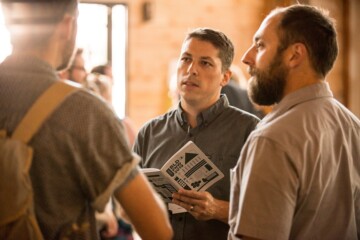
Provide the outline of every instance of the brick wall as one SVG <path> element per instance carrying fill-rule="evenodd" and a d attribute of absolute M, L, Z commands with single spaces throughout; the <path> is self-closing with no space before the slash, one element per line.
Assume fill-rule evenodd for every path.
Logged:
<path fill-rule="evenodd" d="M 129 71 L 128 94 L 128 114 L 133 120 L 136 126 L 139 127 L 148 120 L 167 111 L 171 105 L 171 101 L 168 95 L 168 90 L 169 71 L 171 63 L 177 60 L 180 50 L 182 42 L 188 30 L 197 27 L 210 27 L 218 29 L 228 35 L 235 45 L 235 59 L 234 63 L 239 64 L 241 56 L 250 45 L 252 40 L 252 36 L 260 23 L 258 16 L 262 14 L 263 5 L 263 1 L 229 0 L 199 0 L 195 1 L 185 0 L 164 0 L 150 1 L 153 5 L 152 19 L 146 22 L 142 21 L 141 10 L 141 6 L 144 1 L 134 0 L 128 2 L 129 6 Z"/>
<path fill-rule="evenodd" d="M 123 0 L 129 6 L 129 36 L 128 83 L 127 92 L 128 96 L 127 109 L 127 114 L 133 121 L 137 129 L 147 121 L 167 111 L 172 104 L 168 94 L 169 66 L 176 61 L 180 51 L 182 40 L 189 29 L 206 26 L 219 29 L 229 36 L 235 46 L 235 58 L 234 63 L 240 66 L 245 71 L 245 67 L 239 59 L 251 44 L 253 35 L 263 18 L 272 7 L 291 3 L 292 0 L 197 0 Z M 349 57 L 348 53 L 344 52 L 344 45 L 348 43 L 343 41 L 344 27 L 346 23 L 344 19 L 344 0 L 338 0 L 326 1 L 322 0 L 309 0 L 300 2 L 306 2 L 329 9 L 331 14 L 337 21 L 337 29 L 339 33 L 339 39 L 340 53 L 334 68 L 329 74 L 328 79 L 336 98 L 345 103 L 349 101 L 350 109 L 360 114 L 360 103 L 354 102 L 358 100 L 360 86 L 355 81 L 354 77 L 359 76 L 359 68 L 352 63 L 352 70 L 347 65 L 345 59 Z M 142 17 L 142 7 L 144 2 L 150 2 L 152 6 L 151 17 L 150 21 L 144 21 Z M 351 57 L 352 61 L 358 59 L 360 53 L 352 53 Z M 347 88 L 350 84 L 358 89 Z M 357 10 L 351 10 L 358 13 L 359 8 L 357 3 Z M 351 2 L 359 0 L 346 0 Z M 352 73 L 348 78 L 348 72 Z"/>

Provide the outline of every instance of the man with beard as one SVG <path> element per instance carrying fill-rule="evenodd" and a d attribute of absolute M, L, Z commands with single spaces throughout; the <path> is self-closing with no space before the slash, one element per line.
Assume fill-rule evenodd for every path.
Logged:
<path fill-rule="evenodd" d="M 45 122 L 29 143 L 34 152 L 30 173 L 34 193 L 35 213 L 44 239 L 98 239 L 96 231 L 94 211 L 104 211 L 105 205 L 113 193 L 122 205 L 142 239 L 170 239 L 172 232 L 164 206 L 156 196 L 146 179 L 137 169 L 138 157 L 131 152 L 125 139 L 122 125 L 107 105 L 86 91 L 80 89 L 67 97 L 64 101 Z M 55 72 L 66 67 L 74 49 L 77 27 L 78 4 L 76 0 L 45 0 L 23 1 L 1 0 L 6 24 L 10 32 L 14 52 L 0 64 L 0 129 L 4 129 L 11 136 L 15 128 L 33 103 L 42 93 L 59 80 Z M 2 193 L 0 197 L 13 197 Z M 3 236 L 4 227 L 2 226 L 0 235 Z M 11 179 L 1 179 L 1 181 L 11 181 Z"/>
<path fill-rule="evenodd" d="M 308 5 L 294 5 L 289 7 L 275 9 L 267 16 L 254 36 L 254 43 L 243 57 L 243 62 L 249 66 L 250 80 L 250 97 L 256 103 L 262 105 L 275 105 L 273 111 L 266 116 L 247 140 L 237 165 L 232 171 L 232 179 L 229 222 L 230 226 L 229 239 L 345 239 L 349 240 L 360 239 L 360 120 L 334 98 L 325 77 L 332 67 L 338 53 L 336 34 L 333 22 L 323 10 Z"/>
<path fill-rule="evenodd" d="M 161 168 L 171 156 L 190 140 L 194 142 L 213 162 L 224 174 L 224 178 L 210 187 L 208 191 L 198 192 L 182 189 L 173 195 L 173 203 L 185 208 L 186 212 L 178 212 L 172 211 L 171 222 L 175 234 L 174 239 L 179 240 L 219 240 L 226 239 L 229 228 L 228 223 L 228 213 L 230 190 L 229 169 L 234 167 L 247 137 L 257 124 L 258 120 L 255 116 L 234 107 L 230 106 L 225 95 L 220 95 L 221 88 L 228 83 L 231 76 L 230 66 L 233 60 L 234 52 L 233 43 L 222 33 L 213 29 L 203 28 L 193 30 L 187 35 L 183 43 L 177 67 L 177 87 L 181 98 L 177 109 L 169 111 L 165 114 L 150 121 L 140 130 L 135 143 L 134 150 L 142 157 L 141 166 L 148 168 L 152 167 Z"/>

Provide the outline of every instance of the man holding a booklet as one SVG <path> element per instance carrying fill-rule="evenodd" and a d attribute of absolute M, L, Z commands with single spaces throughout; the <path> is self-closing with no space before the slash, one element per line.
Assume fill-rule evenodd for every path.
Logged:
<path fill-rule="evenodd" d="M 153 185 L 166 191 L 174 192 L 168 200 L 168 204 L 175 239 L 197 240 L 226 239 L 229 230 L 228 221 L 230 186 L 230 169 L 235 166 L 242 148 L 247 138 L 258 122 L 258 118 L 253 115 L 234 107 L 230 106 L 226 96 L 220 94 L 221 88 L 227 84 L 231 76 L 230 66 L 233 60 L 234 48 L 230 40 L 221 32 L 206 28 L 200 28 L 194 30 L 187 35 L 183 43 L 177 69 L 177 85 L 181 98 L 177 109 L 171 111 L 150 121 L 142 127 L 135 142 L 134 151 L 142 157 L 141 168 L 154 168 L 145 172 L 149 177 L 157 177 L 162 174 L 182 187 L 171 188 L 169 184 L 152 181 Z"/>

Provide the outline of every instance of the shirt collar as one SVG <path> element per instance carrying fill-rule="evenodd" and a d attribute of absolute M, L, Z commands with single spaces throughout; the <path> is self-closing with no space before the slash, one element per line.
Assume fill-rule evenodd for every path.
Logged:
<path fill-rule="evenodd" d="M 315 99 L 320 98 L 329 97 L 333 97 L 333 94 L 328 83 L 328 82 L 323 81 L 318 83 L 307 86 L 289 94 L 282 99 L 278 104 L 274 106 L 273 110 L 265 117 L 261 123 L 265 123 L 277 118 L 282 115 L 290 109 L 296 105 Z"/>
<path fill-rule="evenodd" d="M 223 94 L 222 93 L 220 97 L 217 102 L 207 109 L 199 113 L 198 117 L 197 115 L 197 120 L 198 126 L 206 125 L 213 121 L 217 116 L 227 108 L 229 107 L 229 103 L 227 97 Z M 182 126 L 187 125 L 188 123 L 185 112 L 184 111 L 181 106 L 181 101 L 180 101 L 176 110 L 176 114 L 177 118 L 181 125 Z"/>
<path fill-rule="evenodd" d="M 46 72 L 47 74 L 51 74 L 55 76 L 56 76 L 56 72 L 55 71 L 50 64 L 34 56 L 26 54 L 16 53 L 18 54 L 12 54 L 5 59 L 2 65 L 5 67 L 20 69 L 22 70 L 20 71 L 25 71 L 30 73 L 32 72 L 36 73 L 41 72 Z"/>

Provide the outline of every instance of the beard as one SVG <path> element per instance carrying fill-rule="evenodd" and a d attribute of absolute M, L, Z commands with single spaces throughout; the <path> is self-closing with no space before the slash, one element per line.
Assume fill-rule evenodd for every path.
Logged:
<path fill-rule="evenodd" d="M 73 41 L 69 40 L 65 45 L 65 48 L 63 52 L 61 62 L 57 68 L 56 70 L 59 71 L 67 69 L 69 67 L 70 61 L 71 63 L 73 59 L 75 54 L 75 41 Z"/>
<path fill-rule="evenodd" d="M 280 102 L 283 96 L 286 83 L 286 79 L 288 72 L 288 70 L 283 63 L 281 56 L 281 52 L 277 52 L 277 53 L 273 60 L 270 64 L 269 68 L 265 70 L 261 70 L 251 67 L 249 72 L 252 77 L 249 83 L 249 96 L 252 102 L 259 105 L 268 106 L 272 105 L 276 103 Z"/>
<path fill-rule="evenodd" d="M 72 34 L 70 38 L 65 42 L 62 56 L 61 57 L 61 61 L 59 65 L 57 66 L 56 70 L 59 71 L 67 69 L 75 56 L 75 46 L 77 34 L 77 22 L 75 21 L 72 31 Z"/>

